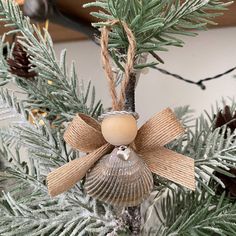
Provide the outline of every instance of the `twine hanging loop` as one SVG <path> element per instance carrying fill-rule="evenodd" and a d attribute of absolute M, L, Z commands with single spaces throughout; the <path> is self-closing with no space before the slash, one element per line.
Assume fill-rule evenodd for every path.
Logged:
<path fill-rule="evenodd" d="M 109 85 L 110 94 L 112 99 L 112 108 L 117 111 L 123 109 L 126 97 L 125 94 L 126 89 L 129 82 L 130 77 L 131 73 L 133 73 L 136 50 L 136 42 L 135 37 L 128 25 L 125 22 L 117 20 L 113 20 L 115 21 L 108 22 L 110 26 L 104 26 L 101 31 L 101 57 L 106 77 L 108 81 Z M 122 79 L 120 93 L 119 97 L 118 97 L 116 89 L 116 84 L 110 61 L 109 54 L 108 44 L 109 42 L 109 33 L 111 29 L 112 25 L 113 26 L 117 24 L 121 24 L 122 25 L 127 37 L 129 44 L 127 52 L 127 57 L 125 67 L 124 66 L 125 74 L 123 81 Z"/>

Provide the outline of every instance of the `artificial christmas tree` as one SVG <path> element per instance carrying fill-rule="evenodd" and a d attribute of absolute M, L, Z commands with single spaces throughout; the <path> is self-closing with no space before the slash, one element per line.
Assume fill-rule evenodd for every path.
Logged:
<path fill-rule="evenodd" d="M 203 29 L 218 14 L 213 10 L 224 10 L 227 4 L 214 0 L 205 1 L 195 0 L 182 1 L 136 0 L 105 0 L 87 4 L 87 6 L 98 6 L 102 11 L 91 13 L 103 20 L 93 25 L 101 31 L 101 41 L 102 59 L 112 98 L 113 111 L 103 117 L 105 122 L 101 127 L 97 120 L 105 112 L 100 101 L 96 102 L 94 89 L 90 94 L 90 83 L 86 89 L 78 81 L 74 63 L 68 75 L 64 50 L 61 54 L 60 62 L 57 61 L 50 36 L 46 31 L 43 37 L 38 29 L 30 23 L 28 18 L 24 17 L 13 1 L 0 0 L 1 19 L 15 28 L 7 33 L 18 33 L 18 41 L 27 52 L 32 72 L 36 73 L 33 80 L 28 80 L 10 71 L 6 61 L 2 55 L 0 67 L 2 86 L 12 80 L 28 97 L 21 101 L 3 87 L 1 93 L 0 110 L 2 128 L 0 130 L 1 137 L 0 156 L 6 163 L 4 172 L 0 172 L 1 181 L 12 181 L 0 201 L 0 235 L 71 235 L 219 235 L 236 235 L 236 205 L 230 202 L 223 192 L 221 196 L 215 195 L 217 188 L 211 184 L 212 181 L 226 187 L 215 172 L 234 177 L 228 170 L 236 165 L 235 151 L 236 147 L 235 132 L 227 131 L 227 125 L 213 129 L 215 112 L 208 121 L 204 116 L 196 120 L 194 132 L 190 127 L 188 119 L 189 112 L 188 108 L 179 108 L 175 110 L 175 115 L 168 109 L 162 113 L 156 116 L 138 131 L 135 125 L 131 132 L 113 135 L 107 127 L 110 122 L 107 118 L 117 121 L 117 111 L 119 121 L 125 129 L 120 115 L 128 115 L 129 124 L 135 124 L 135 88 L 142 69 L 148 67 L 153 68 L 158 62 L 146 63 L 147 54 L 156 55 L 157 50 L 164 50 L 168 46 L 182 46 L 183 41 L 174 36 L 179 34 L 188 35 L 196 35 L 188 29 Z M 148 174 L 140 171 L 138 179 L 144 181 L 145 192 L 133 193 L 130 198 L 123 199 L 126 204 L 114 204 L 119 197 L 115 189 L 111 190 L 112 184 L 98 186 L 101 181 L 94 187 L 89 180 L 100 177 L 104 183 L 108 183 L 98 161 L 102 156 L 111 152 L 114 145 L 126 144 L 130 149 L 119 147 L 107 158 L 113 161 L 119 158 L 135 160 L 141 166 L 140 170 L 149 169 Z M 36 118 L 32 125 L 28 120 L 28 113 L 37 108 L 43 108 L 52 116 L 58 117 L 51 123 L 49 116 Z M 189 168 L 183 168 L 178 161 L 181 156 L 184 164 L 190 162 Z M 131 180 L 127 178 L 120 186 L 120 193 Z M 49 173 L 48 184 L 51 195 L 63 194 L 53 198 L 49 196 L 46 178 Z M 27 163 L 23 159 L 22 150 L 27 151 Z M 78 150 L 90 153 L 81 158 Z M 97 195 L 98 190 L 106 190 L 102 197 Z M 117 90 L 120 86 L 122 95 L 117 97 Z M 137 159 L 138 154 L 145 160 L 140 163 Z M 144 201 L 152 189 L 152 193 L 148 200 Z M 179 120 L 185 128 L 184 135 Z M 185 187 L 196 188 L 193 192 Z M 136 157 L 131 150 L 138 151 Z M 91 140 L 91 131 L 95 140 Z M 114 177 L 114 171 L 109 173 Z M 108 195 L 114 198 L 104 198 Z M 196 182 L 194 186 L 194 174 Z"/>

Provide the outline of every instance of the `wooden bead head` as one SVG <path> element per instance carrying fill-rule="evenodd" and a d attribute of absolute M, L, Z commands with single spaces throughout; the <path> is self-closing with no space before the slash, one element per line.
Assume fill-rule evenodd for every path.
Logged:
<path fill-rule="evenodd" d="M 137 134 L 138 129 L 137 126 L 137 122 L 133 115 L 126 113 L 128 114 L 119 114 L 118 112 L 118 114 L 106 116 L 103 120 L 101 124 L 101 127 L 102 133 L 106 141 L 114 146 L 125 145 L 131 144 L 134 140 Z"/>

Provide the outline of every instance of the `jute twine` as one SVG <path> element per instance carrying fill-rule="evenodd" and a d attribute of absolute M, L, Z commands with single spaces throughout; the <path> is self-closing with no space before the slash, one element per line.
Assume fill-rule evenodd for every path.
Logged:
<path fill-rule="evenodd" d="M 127 24 L 127 23 L 117 20 L 113 20 L 115 21 L 108 22 L 110 26 L 105 26 L 102 28 L 101 35 L 101 57 L 105 74 L 109 84 L 109 88 L 112 100 L 112 106 L 113 110 L 118 111 L 123 109 L 125 101 L 125 93 L 127 86 L 129 82 L 130 76 L 133 71 L 134 62 L 135 58 L 136 46 L 136 41 L 134 36 L 131 30 Z M 117 24 L 121 24 L 127 36 L 128 41 L 129 45 L 127 53 L 127 58 L 125 66 L 125 78 L 122 80 L 121 85 L 120 96 L 118 97 L 116 89 L 114 75 L 112 69 L 111 63 L 110 63 L 108 46 L 109 38 L 109 33 L 111 29 L 112 25 L 113 26 Z"/>

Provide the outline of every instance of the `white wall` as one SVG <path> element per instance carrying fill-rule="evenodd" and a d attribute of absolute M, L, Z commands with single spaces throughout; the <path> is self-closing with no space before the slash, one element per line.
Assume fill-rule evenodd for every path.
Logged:
<path fill-rule="evenodd" d="M 214 104 L 216 100 L 220 100 L 222 96 L 226 97 L 228 96 L 233 97 L 236 93 L 236 81 L 233 77 L 236 73 L 228 75 L 221 79 L 206 83 L 207 90 L 203 91 L 199 87 L 176 80 L 171 77 L 163 75 L 157 71 L 150 69 L 148 74 L 141 77 L 136 93 L 136 104 L 137 110 L 141 116 L 141 121 L 145 120 L 153 114 L 161 109 L 169 106 L 174 107 L 190 104 L 192 108 L 196 110 L 197 114 L 201 113 L 205 109 L 209 109 L 211 104 Z M 169 52 L 162 52 L 158 54 L 166 61 L 161 67 L 175 73 L 181 74 L 183 76 L 194 81 L 223 72 L 232 67 L 236 66 L 236 27 L 232 28 L 217 29 L 201 32 L 199 36 L 194 38 L 190 37 L 184 38 L 186 45 L 182 48 L 177 48 L 173 47 L 169 48 Z M 103 73 L 100 60 L 100 48 L 91 41 L 78 42 L 56 44 L 55 49 L 58 54 L 62 49 L 67 48 L 68 52 L 68 63 L 72 60 L 76 60 L 80 78 L 87 81 L 91 79 L 96 88 L 97 94 L 103 101 L 104 105 L 110 105 L 110 100 L 106 80 Z"/>

